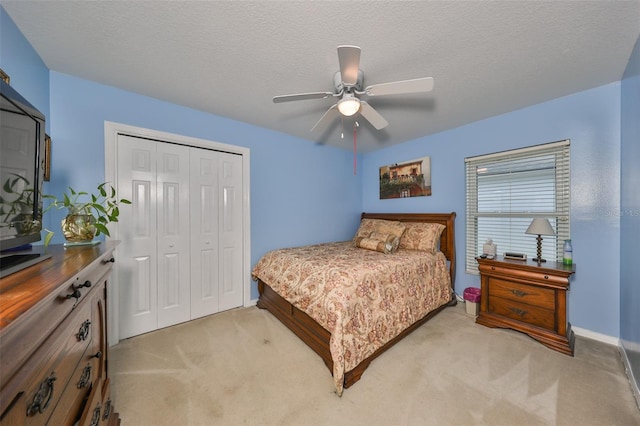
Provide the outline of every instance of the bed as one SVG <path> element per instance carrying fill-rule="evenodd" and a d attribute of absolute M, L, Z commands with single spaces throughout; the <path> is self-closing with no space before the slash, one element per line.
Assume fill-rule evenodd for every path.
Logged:
<path fill-rule="evenodd" d="M 275 250 L 266 253 L 254 267 L 251 277 L 258 282 L 259 297 L 257 306 L 270 312 L 320 356 L 332 374 L 337 395 L 359 380 L 370 362 L 443 309 L 456 304 L 454 288 L 456 260 L 454 224 L 456 213 L 448 213 L 362 213 L 360 226 L 353 241 L 338 242 Z M 367 246 L 379 229 L 391 230 L 385 244 Z M 393 240 L 394 234 L 402 236 Z"/>

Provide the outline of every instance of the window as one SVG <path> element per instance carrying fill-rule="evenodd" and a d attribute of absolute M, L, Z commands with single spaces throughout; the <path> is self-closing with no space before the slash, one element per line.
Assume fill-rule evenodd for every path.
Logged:
<path fill-rule="evenodd" d="M 542 249 L 543 258 L 562 262 L 562 247 L 565 239 L 570 239 L 570 141 L 563 141 L 474 157 L 466 158 L 466 193 L 467 197 L 466 238 L 466 272 L 478 274 L 475 257 L 482 253 L 482 245 L 490 238 L 497 246 L 498 255 L 507 251 L 525 253 L 529 259 L 536 257 L 536 237 L 524 233 L 534 217 L 548 218 L 555 232 L 555 236 L 543 236 Z"/>

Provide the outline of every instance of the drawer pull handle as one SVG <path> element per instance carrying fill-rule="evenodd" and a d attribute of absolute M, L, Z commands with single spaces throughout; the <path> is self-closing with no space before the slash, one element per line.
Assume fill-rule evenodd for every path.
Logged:
<path fill-rule="evenodd" d="M 549 277 L 550 276 L 546 275 L 545 274 L 544 279 L 549 279 Z"/>
<path fill-rule="evenodd" d="M 55 373 L 53 371 L 50 376 L 41 383 L 39 388 L 34 397 L 32 402 L 27 409 L 27 416 L 30 417 L 35 415 L 39 413 L 43 413 L 49 405 L 53 396 L 54 388 L 53 383 L 56 379 Z"/>
<path fill-rule="evenodd" d="M 76 298 L 74 305 L 75 306 L 78 302 L 80 298 L 82 295 L 80 291 L 76 288 L 72 286 L 73 290 L 73 292 L 67 295 L 66 294 L 66 299 Z"/>
<path fill-rule="evenodd" d="M 76 287 L 78 289 L 82 288 L 84 287 L 89 288 L 93 285 L 92 284 L 89 280 L 86 280 L 84 283 Z"/>
<path fill-rule="evenodd" d="M 518 308 L 510 307 L 509 309 L 515 314 L 521 317 L 522 317 L 528 313 L 529 312 Z"/>
<path fill-rule="evenodd" d="M 85 320 L 79 329 L 78 333 L 76 335 L 78 341 L 83 341 L 87 339 L 89 335 L 91 322 L 90 320 Z"/>
<path fill-rule="evenodd" d="M 90 426 L 98 426 L 100 421 L 100 416 L 101 406 L 99 405 L 97 405 L 95 409 L 93 411 L 92 420 L 91 418 Z"/>
<path fill-rule="evenodd" d="M 528 295 L 528 293 L 520 290 L 514 289 L 510 291 L 513 292 L 511 293 L 518 297 L 522 297 Z"/>
<path fill-rule="evenodd" d="M 112 406 L 111 399 L 108 399 L 105 403 L 104 411 L 103 412 L 102 421 L 106 421 L 109 417 L 112 409 Z"/>
<path fill-rule="evenodd" d="M 104 259 L 102 263 L 105 264 L 110 263 L 114 263 L 115 261 L 116 260 L 112 257 L 109 259 L 105 260 Z"/>
<path fill-rule="evenodd" d="M 91 370 L 92 368 L 90 364 L 84 367 L 82 375 L 77 385 L 78 390 L 79 389 L 83 389 L 84 388 L 90 383 L 91 379 Z"/>
<path fill-rule="evenodd" d="M 91 357 L 94 358 L 101 359 L 103 354 L 101 351 L 99 351 L 94 355 Z"/>

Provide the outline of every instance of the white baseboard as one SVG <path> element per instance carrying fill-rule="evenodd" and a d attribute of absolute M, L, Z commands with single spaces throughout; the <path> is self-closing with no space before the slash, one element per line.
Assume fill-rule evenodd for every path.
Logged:
<path fill-rule="evenodd" d="M 609 344 L 616 346 L 620 346 L 620 342 L 618 338 L 607 335 L 600 333 L 595 332 L 590 330 L 572 326 L 572 329 L 576 335 Z"/>
<path fill-rule="evenodd" d="M 620 345 L 619 350 L 625 370 L 627 376 L 634 395 L 635 396 L 636 404 L 640 410 L 640 389 L 634 375 L 625 349 L 623 345 Z"/>

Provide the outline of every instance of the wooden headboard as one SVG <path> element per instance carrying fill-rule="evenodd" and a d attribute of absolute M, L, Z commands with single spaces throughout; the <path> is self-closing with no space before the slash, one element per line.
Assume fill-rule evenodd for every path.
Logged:
<path fill-rule="evenodd" d="M 445 226 L 440 238 L 440 249 L 449 261 L 451 282 L 451 288 L 455 291 L 454 281 L 455 282 L 456 261 L 455 240 L 455 227 L 454 225 L 456 214 L 455 212 L 447 213 L 369 213 L 363 212 L 361 218 L 390 220 L 404 222 L 422 222 L 439 223 Z"/>

